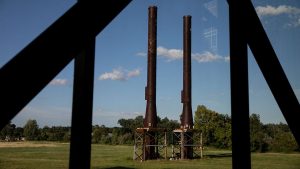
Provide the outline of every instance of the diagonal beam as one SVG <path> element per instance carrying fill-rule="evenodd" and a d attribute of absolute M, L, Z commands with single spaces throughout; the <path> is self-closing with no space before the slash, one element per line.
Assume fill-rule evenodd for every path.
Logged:
<path fill-rule="evenodd" d="M 88 42 L 91 37 L 94 37 L 106 27 L 119 13 L 123 9 L 129 4 L 130 0 L 100 0 L 102 1 L 95 0 L 93 1 L 81 1 L 77 3 L 61 17 L 26 47 L 4 66 L 0 70 L 0 104 L 1 102 L 0 111 L 1 116 L 0 121 L 0 129 L 2 128 L 27 104 L 80 52 Z"/>
<path fill-rule="evenodd" d="M 262 25 L 250 0 L 245 0 L 245 6 L 249 16 L 247 19 L 248 22 L 247 41 L 252 52 L 255 58 L 257 63 L 260 68 L 267 83 L 288 124 L 299 146 L 300 144 L 300 125 L 299 121 L 300 117 L 300 106 L 296 96 L 288 80 L 280 63 L 272 46 Z"/>

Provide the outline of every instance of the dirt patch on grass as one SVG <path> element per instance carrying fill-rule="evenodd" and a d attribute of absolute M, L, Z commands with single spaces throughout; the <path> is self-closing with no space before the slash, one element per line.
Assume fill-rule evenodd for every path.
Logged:
<path fill-rule="evenodd" d="M 18 148 L 16 147 L 55 147 L 59 146 L 60 143 L 56 143 L 44 142 L 29 142 L 26 141 L 22 142 L 0 142 L 0 148 L 10 147 L 14 148 L 14 147 Z"/>

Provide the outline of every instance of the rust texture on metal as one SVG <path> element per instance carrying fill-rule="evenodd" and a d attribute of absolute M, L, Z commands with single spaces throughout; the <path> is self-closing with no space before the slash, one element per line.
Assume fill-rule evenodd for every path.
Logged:
<path fill-rule="evenodd" d="M 155 6 L 150 6 L 148 9 L 148 61 L 147 66 L 148 64 L 147 77 L 147 85 L 145 89 L 145 98 L 147 101 L 146 112 L 144 122 L 144 127 L 148 127 L 153 128 L 157 127 L 157 121 L 156 100 L 156 52 L 157 44 L 156 40 L 157 32 L 157 7 Z"/>
<path fill-rule="evenodd" d="M 192 129 L 193 127 L 193 121 L 191 103 L 192 102 L 191 95 L 191 16 L 188 15 L 183 17 L 183 23 L 184 21 L 183 28 L 183 78 L 183 89 L 181 95 L 181 101 L 183 104 L 183 108 L 181 120 L 181 128 L 186 129 Z"/>

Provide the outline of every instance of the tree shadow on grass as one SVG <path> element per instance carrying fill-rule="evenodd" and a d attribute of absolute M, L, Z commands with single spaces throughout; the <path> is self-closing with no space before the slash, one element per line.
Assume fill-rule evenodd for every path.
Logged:
<path fill-rule="evenodd" d="M 105 169 L 134 169 L 136 168 L 127 167 L 119 166 L 115 166 L 117 167 L 112 167 L 102 168 Z M 98 169 L 97 167 L 96 169 Z M 99 167 L 99 169 L 100 169 L 100 168 Z"/>
<path fill-rule="evenodd" d="M 224 153 L 220 154 L 214 154 L 204 155 L 204 158 L 221 158 L 228 157 L 232 157 L 232 153 Z"/>

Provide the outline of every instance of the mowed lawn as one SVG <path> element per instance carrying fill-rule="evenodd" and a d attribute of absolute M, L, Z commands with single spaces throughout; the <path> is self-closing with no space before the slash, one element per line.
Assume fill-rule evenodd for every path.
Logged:
<path fill-rule="evenodd" d="M 179 169 L 227 169 L 231 168 L 231 152 L 222 150 L 209 150 L 204 151 L 204 159 L 188 160 L 175 160 L 171 161 L 167 160 L 154 160 L 142 162 L 132 160 L 133 152 L 133 146 L 122 146 L 100 145 L 92 145 L 92 155 L 91 168 L 96 169 L 115 169 L 119 168 L 128 169 L 138 168 L 151 169 L 166 169 L 170 168 Z M 4 143 L 0 142 L 0 169 L 39 169 L 43 168 L 56 169 L 64 169 L 68 168 L 69 144 L 56 143 L 36 142 L 14 143 Z M 296 153 L 291 154 L 275 153 L 252 153 L 252 169 L 300 169 L 300 154 Z"/>

